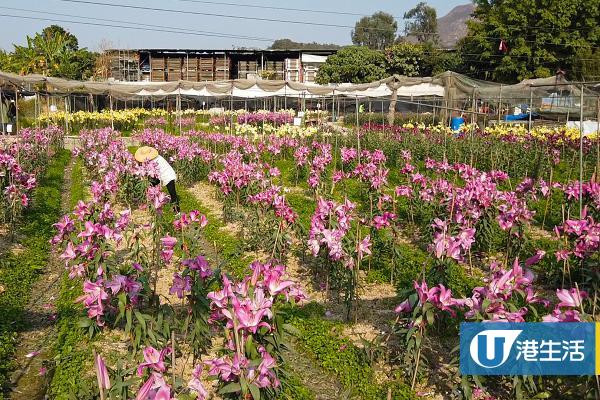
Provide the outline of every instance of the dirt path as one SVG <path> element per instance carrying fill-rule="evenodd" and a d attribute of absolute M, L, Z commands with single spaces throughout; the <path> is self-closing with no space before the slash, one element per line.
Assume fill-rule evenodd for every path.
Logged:
<path fill-rule="evenodd" d="M 18 339 L 18 345 L 15 355 L 17 367 L 11 378 L 13 388 L 9 398 L 15 400 L 33 400 L 45 398 L 46 389 L 51 379 L 50 368 L 52 357 L 52 347 L 55 337 L 55 325 L 56 310 L 54 304 L 59 294 L 61 278 L 65 267 L 52 253 L 45 268 L 32 288 L 32 295 L 29 303 L 24 311 L 28 325 L 25 331 L 21 332 Z M 70 162 L 65 170 L 61 202 L 64 212 L 69 203 L 71 182 L 72 162 Z"/>

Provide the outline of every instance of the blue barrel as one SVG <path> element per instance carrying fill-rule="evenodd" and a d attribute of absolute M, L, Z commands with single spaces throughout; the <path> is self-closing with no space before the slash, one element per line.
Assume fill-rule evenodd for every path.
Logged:
<path fill-rule="evenodd" d="M 465 124 L 465 121 L 463 117 L 452 117 L 451 122 L 451 129 L 454 131 L 459 131 L 461 126 Z"/>

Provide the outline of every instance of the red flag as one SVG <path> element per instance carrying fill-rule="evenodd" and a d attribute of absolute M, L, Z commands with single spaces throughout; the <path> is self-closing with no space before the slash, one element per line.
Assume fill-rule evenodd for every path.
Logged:
<path fill-rule="evenodd" d="M 506 43 L 502 38 L 499 45 L 499 51 L 503 52 L 505 55 L 508 51 L 508 47 Z"/>

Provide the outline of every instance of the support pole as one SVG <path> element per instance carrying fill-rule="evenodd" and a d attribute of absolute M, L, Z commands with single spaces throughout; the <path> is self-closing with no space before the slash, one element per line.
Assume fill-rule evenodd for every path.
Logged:
<path fill-rule="evenodd" d="M 179 129 L 179 133 L 181 136 L 182 125 L 182 121 L 181 102 L 181 98 L 180 89 L 178 90 L 177 99 L 177 106 L 176 104 L 178 120 Z"/>
<path fill-rule="evenodd" d="M 359 128 L 359 108 L 358 97 L 356 94 L 355 98 L 356 120 L 356 125 L 357 131 Z"/>
<path fill-rule="evenodd" d="M 5 135 L 6 135 L 6 131 L 4 117 L 4 115 L 5 107 L 7 111 L 7 107 L 5 105 L 3 98 L 2 88 L 0 86 L 0 123 L 2 127 L 2 134 Z"/>
<path fill-rule="evenodd" d="M 34 115 L 36 126 L 36 128 L 39 128 L 39 114 L 38 110 L 39 102 L 39 93 L 37 92 L 35 93 L 34 106 Z"/>
<path fill-rule="evenodd" d="M 332 94 L 332 122 L 335 123 L 336 121 L 336 114 L 335 105 L 336 107 L 335 98 L 335 89 L 333 89 Z"/>
<path fill-rule="evenodd" d="M 583 152 L 584 130 L 583 124 L 584 100 L 584 86 L 582 83 L 581 87 L 580 100 L 580 138 L 579 161 L 579 200 L 580 218 L 582 218 L 583 202 L 583 195 L 582 191 L 583 181 Z"/>
<path fill-rule="evenodd" d="M 18 91 L 16 85 L 15 88 L 15 114 L 16 112 L 15 119 L 15 134 L 18 134 L 19 130 L 19 116 L 18 97 Z"/>
<path fill-rule="evenodd" d="M 51 126 L 50 125 L 50 98 L 48 93 L 46 94 L 47 110 L 47 116 L 48 114 L 47 123 L 47 127 Z"/>
<path fill-rule="evenodd" d="M 233 82 L 232 84 L 230 96 L 230 134 L 233 134 Z"/>
<path fill-rule="evenodd" d="M 597 161 L 596 170 L 596 182 L 600 182 L 600 97 L 598 97 L 597 100 L 597 121 L 596 142 L 596 153 L 597 151 L 596 157 Z"/>
<path fill-rule="evenodd" d="M 498 117 L 498 124 L 500 124 L 501 120 L 501 114 L 502 96 L 502 89 L 503 87 L 501 83 L 500 88 L 497 113 Z"/>
<path fill-rule="evenodd" d="M 113 95 L 109 94 L 110 111 L 111 119 L 111 127 L 113 131 L 114 129 L 114 124 L 113 107 L 113 101 L 112 96 Z"/>
<path fill-rule="evenodd" d="M 356 128 L 357 142 L 358 162 L 361 163 L 361 150 L 360 135 L 360 131 L 358 125 L 358 112 L 359 108 L 358 103 L 358 96 L 355 97 L 356 113 Z"/>
<path fill-rule="evenodd" d="M 528 134 L 531 134 L 532 127 L 532 123 L 533 101 L 533 90 L 530 86 L 530 91 L 529 110 L 528 129 Z"/>
<path fill-rule="evenodd" d="M 67 134 L 69 133 L 69 129 L 68 112 L 68 94 L 64 99 L 65 118 L 65 133 Z"/>

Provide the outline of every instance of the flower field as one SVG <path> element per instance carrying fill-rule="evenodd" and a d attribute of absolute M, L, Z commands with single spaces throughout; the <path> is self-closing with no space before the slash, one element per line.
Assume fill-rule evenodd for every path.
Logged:
<path fill-rule="evenodd" d="M 290 111 L 210 115 L 195 111 L 173 116 L 164 111 L 129 110 L 109 115 L 82 112 L 70 115 L 70 127 L 79 133 L 79 146 L 69 156 L 62 146 L 63 129 L 52 127 L 25 131 L 17 142 L 3 144 L 0 153 L 2 242 L 19 244 L 23 254 L 6 245 L 9 261 L 0 265 L 0 352 L 2 360 L 0 382 L 7 393 L 23 360 L 39 360 L 39 367 L 28 372 L 51 398 L 104 399 L 465 399 L 596 398 L 600 392 L 596 377 L 461 376 L 458 367 L 458 332 L 461 321 L 538 322 L 598 321 L 597 299 L 600 265 L 600 140 L 597 134 L 580 140 L 578 132 L 564 129 L 466 128 L 457 134 L 441 126 L 367 124 L 355 130 L 332 125 L 295 128 Z M 19 340 L 27 329 L 24 316 L 35 279 L 45 280 L 45 264 L 58 266 L 56 293 L 46 305 L 52 344 L 23 350 Z M 139 144 L 153 146 L 176 170 L 182 212 L 175 215 L 165 191 L 148 183 L 158 172 L 154 162 L 138 164 L 120 137 L 126 129 Z M 52 183 L 46 178 L 58 168 L 70 178 Z M 37 259 L 17 269 L 19 253 Z M 55 113 L 42 124 L 62 124 L 61 116 Z M 40 206 L 53 200 L 52 212 L 40 213 Z"/>

